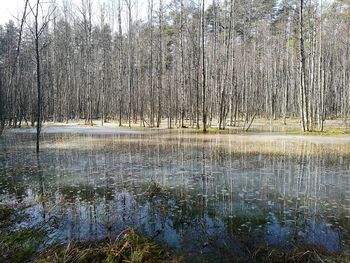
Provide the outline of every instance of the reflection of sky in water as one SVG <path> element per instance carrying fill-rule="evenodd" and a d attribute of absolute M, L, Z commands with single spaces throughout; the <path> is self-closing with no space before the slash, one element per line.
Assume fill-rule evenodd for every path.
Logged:
<path fill-rule="evenodd" d="M 292 223 L 282 226 L 275 217 L 272 217 L 268 225 L 265 238 L 267 242 L 271 245 L 280 246 L 284 246 L 288 248 L 293 240 L 299 240 L 308 244 L 315 244 L 320 245 L 328 249 L 329 251 L 334 252 L 341 250 L 341 234 L 339 230 L 337 231 L 333 230 L 328 224 L 323 221 L 319 222 L 315 224 L 309 221 L 306 224 L 305 229 L 298 231 Z"/>
<path fill-rule="evenodd" d="M 49 227 L 49 243 L 57 241 L 67 242 L 72 239 L 89 240 L 114 236 L 127 227 L 134 227 L 161 242 L 189 251 L 205 252 L 224 245 L 238 253 L 244 244 L 257 245 L 265 243 L 286 249 L 296 244 L 320 245 L 333 252 L 348 249 L 350 224 L 349 217 L 350 203 L 348 159 L 327 156 L 319 157 L 309 157 L 303 153 L 295 158 L 237 153 L 217 147 L 215 141 L 189 140 L 187 147 L 175 140 L 172 144 L 147 143 L 158 138 L 144 138 L 140 135 L 132 137 L 130 142 L 107 136 L 111 143 L 106 149 L 93 148 L 94 137 L 83 137 L 90 146 L 81 150 L 74 148 L 56 149 L 52 147 L 43 149 L 40 160 L 41 168 L 38 173 L 36 160 L 29 147 L 18 150 L 7 145 L 0 157 L 0 197 L 2 202 L 16 202 L 25 204 L 36 201 L 37 205 L 27 208 L 28 218 L 17 227 L 32 226 L 43 222 Z M 23 143 L 20 139 L 9 143 Z M 47 136 L 48 143 L 52 140 Z"/>

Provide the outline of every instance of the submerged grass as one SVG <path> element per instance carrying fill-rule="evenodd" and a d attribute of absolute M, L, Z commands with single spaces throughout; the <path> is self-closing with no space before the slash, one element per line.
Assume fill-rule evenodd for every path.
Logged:
<path fill-rule="evenodd" d="M 208 127 L 208 132 L 204 135 L 202 131 L 194 128 L 169 130 L 165 129 L 158 130 L 155 132 L 140 132 L 140 136 L 94 137 L 94 138 L 72 134 L 70 130 L 66 132 L 70 135 L 62 137 L 58 136 L 55 140 L 42 145 L 42 148 L 53 148 L 64 149 L 68 148 L 87 149 L 93 148 L 96 149 L 115 149 L 122 144 L 131 143 L 144 143 L 148 146 L 155 145 L 175 145 L 181 140 L 182 146 L 188 146 L 193 147 L 194 144 L 200 146 L 213 145 L 227 149 L 232 152 L 259 154 L 299 156 L 303 154 L 314 155 L 328 154 L 346 155 L 350 155 L 350 131 L 343 127 L 338 128 L 331 124 L 327 126 L 325 132 L 310 132 L 304 133 L 300 131 L 300 126 L 296 123 L 291 123 L 285 130 L 269 131 L 266 127 L 267 121 L 258 123 L 256 127 L 252 127 L 249 133 L 243 132 L 241 127 L 229 127 L 225 130 L 221 130 L 216 127 Z M 132 131 L 141 131 L 148 130 L 148 128 L 132 127 Z M 274 122 L 274 127 L 283 124 Z M 116 134 L 118 134 L 118 129 L 116 126 Z"/>
<path fill-rule="evenodd" d="M 0 204 L 0 243 L 1 241 L 1 237 L 3 233 L 7 233 L 9 228 L 15 223 L 16 219 L 18 219 L 18 215 L 16 215 L 16 211 L 15 210 L 12 206 L 8 205 Z"/>
<path fill-rule="evenodd" d="M 10 262 L 17 263 L 26 262 L 31 259 L 33 255 L 37 252 L 39 248 L 43 243 L 46 235 L 44 230 L 40 229 L 24 229 L 17 231 L 8 233 L 0 238 L 0 244 L 1 254 L 0 258 L 2 262 Z"/>
<path fill-rule="evenodd" d="M 14 213 L 13 207 L 12 209 L 10 206 L 6 205 L 0 205 L 0 227 L 1 227 L 3 223 L 7 221 Z"/>
<path fill-rule="evenodd" d="M 51 262 L 60 263 L 81 262 L 79 263 L 96 262 L 116 263 L 121 262 L 159 262 L 166 259 L 169 255 L 165 253 L 161 246 L 150 240 L 137 234 L 134 229 L 127 229 L 120 234 L 114 241 L 108 240 L 97 242 L 73 242 L 65 246 L 55 246 L 49 249 L 33 262 L 40 263 L 47 263 Z"/>
<path fill-rule="evenodd" d="M 1 204 L 0 207 L 0 262 L 10 262 L 17 263 L 28 262 L 43 244 L 46 237 L 46 231 L 42 228 L 32 228 L 16 229 L 16 224 L 20 222 L 26 217 L 22 209 L 14 206 Z"/>

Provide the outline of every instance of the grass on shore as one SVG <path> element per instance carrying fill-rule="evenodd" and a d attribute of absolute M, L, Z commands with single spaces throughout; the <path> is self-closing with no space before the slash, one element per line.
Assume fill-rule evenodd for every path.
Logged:
<path fill-rule="evenodd" d="M 120 234 L 115 240 L 107 240 L 96 242 L 76 242 L 71 243 L 66 246 L 62 245 L 57 245 L 50 248 L 34 261 L 36 263 L 73 263 L 104 262 L 108 263 L 129 262 L 139 263 L 140 262 L 160 262 L 166 259 L 168 256 L 161 247 L 161 246 L 150 240 L 137 234 L 133 229 L 127 229 Z"/>
<path fill-rule="evenodd" d="M 310 131 L 306 132 L 300 131 L 295 131 L 287 132 L 287 134 L 302 135 L 313 135 L 330 136 L 334 136 L 345 135 L 350 134 L 350 131 L 345 129 L 337 128 L 333 128 L 322 131 Z"/>
<path fill-rule="evenodd" d="M 235 255 L 230 251 L 223 251 L 212 254 L 188 254 L 176 255 L 165 250 L 159 245 L 150 240 L 140 236 L 133 230 L 129 230 L 124 232 L 116 241 L 108 241 L 72 243 L 65 245 L 56 245 L 47 250 L 34 261 L 36 263 L 82 263 L 95 262 L 108 263 L 131 262 L 135 263 L 148 262 L 169 262 L 173 263 L 188 262 L 235 262 L 239 263 L 256 262 L 277 263 L 281 262 L 288 263 L 314 263 L 318 262 L 331 263 L 350 263 L 349 255 L 344 253 L 338 254 L 331 253 L 321 248 L 315 247 L 297 247 L 288 251 L 282 251 L 278 249 L 264 246 L 254 248 L 244 255 Z"/>
<path fill-rule="evenodd" d="M 251 253 L 251 259 L 247 262 L 262 262 L 277 263 L 281 262 L 288 263 L 314 263 L 318 262 L 329 263 L 349 263 L 350 261 L 349 255 L 343 253 L 339 254 L 334 254 L 326 251 L 322 248 L 316 247 L 310 247 L 306 246 L 304 247 L 297 247 L 289 251 L 285 252 L 281 251 L 277 249 L 269 248 L 265 247 L 257 248 Z"/>

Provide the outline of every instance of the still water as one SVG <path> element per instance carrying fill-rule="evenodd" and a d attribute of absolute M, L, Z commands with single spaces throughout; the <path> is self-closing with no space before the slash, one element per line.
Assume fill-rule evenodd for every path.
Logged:
<path fill-rule="evenodd" d="M 336 152 L 332 154 L 313 153 L 307 152 L 314 144 L 306 141 L 300 142 L 297 152 L 289 154 L 288 145 L 281 140 L 275 145 L 272 140 L 267 143 L 268 147 L 285 147 L 279 154 L 258 149 L 251 151 L 254 143 L 247 140 L 236 139 L 235 135 L 199 136 L 174 132 L 170 133 L 163 132 L 119 134 L 92 134 L 52 133 L 43 134 L 42 149 L 39 159 L 34 153 L 35 147 L 33 134 L 10 132 L 0 139 L 0 202 L 4 204 L 15 204 L 24 209 L 27 216 L 15 227 L 26 228 L 44 224 L 48 228 L 47 245 L 58 242 L 68 242 L 72 240 L 95 240 L 115 236 L 126 228 L 131 227 L 144 234 L 179 251 L 201 255 L 217 253 L 224 250 L 233 255 L 242 255 L 249 249 L 263 245 L 284 250 L 306 245 L 322 247 L 331 252 L 341 252 L 350 248 L 350 157 Z"/>

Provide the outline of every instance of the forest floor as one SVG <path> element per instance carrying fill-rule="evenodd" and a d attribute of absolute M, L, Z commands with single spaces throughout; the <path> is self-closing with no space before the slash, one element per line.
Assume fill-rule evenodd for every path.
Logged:
<path fill-rule="evenodd" d="M 350 122 L 348 123 L 341 119 L 325 120 L 324 131 L 322 132 L 318 131 L 316 126 L 315 131 L 309 132 L 302 132 L 299 119 L 295 118 L 287 120 L 285 125 L 282 119 L 273 120 L 267 119 L 256 119 L 246 132 L 247 126 L 240 120 L 235 127 L 230 126 L 226 126 L 224 130 L 219 130 L 217 121 L 213 120 L 211 124 L 208 125 L 208 133 L 234 133 L 238 134 L 267 133 L 297 134 L 304 135 L 322 135 L 326 136 L 335 135 L 343 135 L 350 134 Z M 112 121 L 101 124 L 101 120 L 94 120 L 92 125 L 86 124 L 84 120 L 64 122 L 44 122 L 42 128 L 42 132 L 51 133 L 71 132 L 78 133 L 133 133 L 142 131 L 161 130 L 168 130 L 168 122 L 165 118 L 158 128 L 151 128 L 145 123 L 131 123 L 131 129 L 125 121 L 120 128 L 117 121 Z M 179 130 L 192 132 L 196 131 L 200 133 L 201 129 L 196 129 L 196 124 L 186 120 L 185 125 L 186 128 L 178 128 L 177 124 L 172 123 L 172 130 Z M 36 128 L 23 125 L 25 132 L 36 132 Z M 19 131 L 19 129 L 14 130 Z"/>

